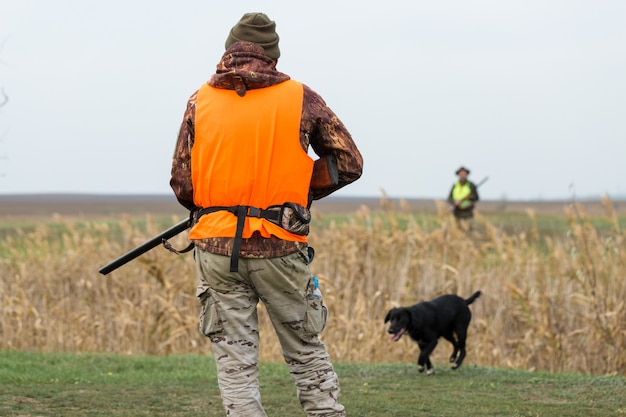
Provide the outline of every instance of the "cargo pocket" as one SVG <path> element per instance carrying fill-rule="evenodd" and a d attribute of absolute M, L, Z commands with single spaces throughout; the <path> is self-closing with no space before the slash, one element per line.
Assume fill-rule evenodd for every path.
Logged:
<path fill-rule="evenodd" d="M 209 290 L 207 290 L 198 297 L 202 306 L 200 314 L 199 327 L 200 333 L 209 338 L 219 333 L 223 330 L 222 322 L 219 318 L 215 300 L 211 295 Z"/>
<path fill-rule="evenodd" d="M 304 326 L 304 330 L 311 335 L 317 335 L 322 332 L 326 324 L 328 316 L 328 310 L 319 291 L 315 292 L 312 283 L 309 283 L 309 285 L 306 297 L 306 301 L 307 301 Z"/>

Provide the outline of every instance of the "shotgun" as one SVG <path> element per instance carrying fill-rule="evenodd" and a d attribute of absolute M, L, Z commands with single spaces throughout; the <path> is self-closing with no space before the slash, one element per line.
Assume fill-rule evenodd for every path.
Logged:
<path fill-rule="evenodd" d="M 167 240 L 181 233 L 191 227 L 191 218 L 188 218 L 171 227 L 137 247 L 129 251 L 118 258 L 103 266 L 98 270 L 101 274 L 106 275 L 159 245 L 162 244 L 169 250 L 178 254 L 190 251 L 193 247 L 193 243 L 186 248 L 181 250 L 177 250 L 171 247 Z M 314 163 L 310 188 L 326 188 L 338 184 L 338 170 L 336 158 L 333 154 L 318 159 Z"/>
<path fill-rule="evenodd" d="M 137 247 L 126 253 L 118 258 L 103 266 L 98 270 L 101 274 L 106 275 L 114 270 L 131 261 L 159 245 L 165 242 L 169 239 L 181 233 L 190 227 L 190 219 L 186 219 L 171 227 Z M 186 250 L 182 250 L 181 253 Z"/>

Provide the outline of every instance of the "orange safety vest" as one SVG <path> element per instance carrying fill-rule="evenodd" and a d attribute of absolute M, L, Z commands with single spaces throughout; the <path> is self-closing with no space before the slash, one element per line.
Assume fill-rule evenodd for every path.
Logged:
<path fill-rule="evenodd" d="M 234 90 L 220 89 L 204 84 L 198 91 L 195 114 L 195 140 L 191 152 L 191 173 L 194 192 L 194 202 L 197 207 L 232 206 L 242 205 L 265 209 L 270 206 L 291 202 L 307 207 L 313 161 L 302 148 L 300 141 L 300 130 L 303 94 L 303 85 L 293 79 L 265 88 L 248 90 L 242 98 Z M 190 231 L 189 238 L 193 240 L 214 237 L 235 237 L 237 217 L 230 212 L 223 210 L 203 215 Z M 264 238 L 273 235 L 284 240 L 306 242 L 306 236 L 293 234 L 264 218 L 246 217 L 242 238 L 248 238 L 257 230 Z"/>

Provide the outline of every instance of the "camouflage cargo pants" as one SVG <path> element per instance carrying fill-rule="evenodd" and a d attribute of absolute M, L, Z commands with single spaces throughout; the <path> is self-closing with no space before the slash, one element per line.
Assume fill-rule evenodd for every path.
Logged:
<path fill-rule="evenodd" d="M 212 254 L 196 248 L 196 262 L 198 273 L 197 295 L 201 303 L 200 331 L 211 340 L 218 373 L 218 381 L 224 407 L 228 416 L 262 417 L 266 415 L 261 404 L 258 379 L 258 354 L 259 336 L 257 306 L 259 300 L 263 301 L 278 336 L 284 358 L 296 385 L 298 398 L 307 416 L 345 416 L 344 407 L 338 402 L 339 392 L 338 379 L 325 346 L 318 336 L 326 324 L 327 311 L 321 299 L 311 299 L 307 297 L 313 290 L 306 252 L 302 251 L 284 257 L 264 259 L 239 258 L 239 273 L 229 273 L 230 257 Z"/>

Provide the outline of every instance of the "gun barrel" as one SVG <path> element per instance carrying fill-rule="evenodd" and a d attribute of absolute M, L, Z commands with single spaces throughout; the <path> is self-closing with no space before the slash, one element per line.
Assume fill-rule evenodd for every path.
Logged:
<path fill-rule="evenodd" d="M 126 253 L 118 258 L 103 266 L 98 270 L 101 274 L 106 275 L 111 272 L 134 259 L 161 244 L 164 238 L 166 240 L 179 234 L 190 227 L 189 219 L 186 219 L 171 227 L 139 246 Z"/>

